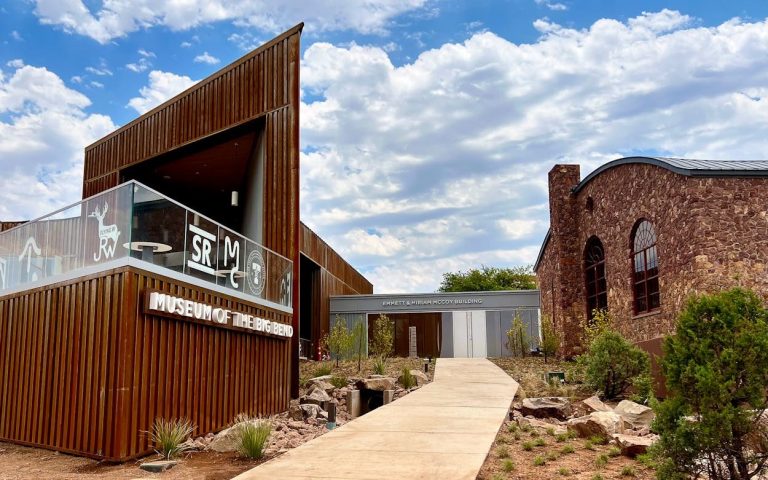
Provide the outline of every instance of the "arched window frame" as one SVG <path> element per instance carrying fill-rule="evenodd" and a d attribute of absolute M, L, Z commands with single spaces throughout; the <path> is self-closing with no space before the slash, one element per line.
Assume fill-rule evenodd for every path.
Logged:
<path fill-rule="evenodd" d="M 635 316 L 655 312 L 660 309 L 659 266 L 656 231 L 652 223 L 648 219 L 642 218 L 635 223 L 630 236 L 630 265 L 633 302 L 633 312 Z"/>
<path fill-rule="evenodd" d="M 605 251 L 602 243 L 597 236 L 592 236 L 587 240 L 584 250 L 584 261 L 583 266 L 585 286 L 585 299 L 587 311 L 587 319 L 591 321 L 594 316 L 594 311 L 607 308 L 607 283 L 605 269 Z"/>

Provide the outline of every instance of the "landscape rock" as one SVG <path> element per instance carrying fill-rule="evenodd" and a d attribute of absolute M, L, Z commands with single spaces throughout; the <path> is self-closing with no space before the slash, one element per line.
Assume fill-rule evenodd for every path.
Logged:
<path fill-rule="evenodd" d="M 316 386 L 310 390 L 308 394 L 300 398 L 300 404 L 312 404 L 320 406 L 325 402 L 331 401 L 331 398 L 326 391 Z"/>
<path fill-rule="evenodd" d="M 587 411 L 587 413 L 598 412 L 609 412 L 613 410 L 604 403 L 596 396 L 593 396 L 586 399 L 581 402 Z"/>
<path fill-rule="evenodd" d="M 304 420 L 304 416 L 302 408 L 298 402 L 291 401 L 288 412 L 289 417 L 293 420 L 299 421 Z"/>
<path fill-rule="evenodd" d="M 572 407 L 568 399 L 561 397 L 533 397 L 531 398 L 525 398 L 522 403 L 520 410 L 523 415 L 529 415 L 538 418 L 546 418 L 553 417 L 562 420 L 568 419 L 572 412 Z"/>
<path fill-rule="evenodd" d="M 389 377 L 379 376 L 375 376 L 375 378 L 370 378 L 362 379 L 356 382 L 356 387 L 361 390 L 366 389 L 370 390 L 379 391 L 391 390 L 395 389 L 395 379 Z"/>
<path fill-rule="evenodd" d="M 610 437 L 615 434 L 620 434 L 624 433 L 624 421 L 621 416 L 613 412 L 594 412 L 588 415 L 572 419 L 567 422 L 568 429 L 575 431 L 580 437 L 589 437 L 595 435 Z"/>
<path fill-rule="evenodd" d="M 637 429 L 645 427 L 649 427 L 655 416 L 654 411 L 650 408 L 628 400 L 623 400 L 615 407 L 613 411 L 621 416 L 633 428 Z"/>
<path fill-rule="evenodd" d="M 178 461 L 170 460 L 165 460 L 163 461 L 155 461 L 142 463 L 139 467 L 143 470 L 154 473 L 159 473 L 167 470 L 178 464 Z"/>
<path fill-rule="evenodd" d="M 517 417 L 516 420 L 519 426 L 523 427 L 527 425 L 540 430 L 545 431 L 551 427 L 554 431 L 555 435 L 567 433 L 567 429 L 561 425 L 547 422 L 528 417 Z"/>
<path fill-rule="evenodd" d="M 237 425 L 223 430 L 216 434 L 210 443 L 208 444 L 207 449 L 221 453 L 228 452 L 232 452 L 236 450 L 236 429 Z"/>
<path fill-rule="evenodd" d="M 302 404 L 301 407 L 302 411 L 303 419 L 314 418 L 321 418 L 321 412 L 326 413 L 320 406 L 313 404 Z M 327 419 L 327 412 L 326 417 Z"/>
<path fill-rule="evenodd" d="M 614 434 L 613 437 L 616 444 L 621 450 L 622 455 L 633 457 L 646 453 L 649 447 L 655 443 L 658 439 L 658 435 L 636 436 L 618 434 Z"/>
<path fill-rule="evenodd" d="M 331 375 L 323 375 L 325 376 L 316 377 L 308 380 L 305 384 L 305 388 L 310 391 L 314 388 L 319 388 L 323 390 L 328 394 L 331 394 L 336 388 L 330 381 L 332 377 Z"/>

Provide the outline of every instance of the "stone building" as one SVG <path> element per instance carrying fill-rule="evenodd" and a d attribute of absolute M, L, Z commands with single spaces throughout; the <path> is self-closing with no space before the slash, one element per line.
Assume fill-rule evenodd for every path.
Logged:
<path fill-rule="evenodd" d="M 673 331 L 677 316 L 691 295 L 739 286 L 749 287 L 768 299 L 768 161 L 707 161 L 666 158 L 630 157 L 608 162 L 581 180 L 579 165 L 556 165 L 549 173 L 550 227 L 534 267 L 540 284 L 542 314 L 552 317 L 563 334 L 565 355 L 580 353 L 581 322 L 592 317 L 593 308 L 606 308 L 626 338 L 657 351 L 660 337 Z"/>

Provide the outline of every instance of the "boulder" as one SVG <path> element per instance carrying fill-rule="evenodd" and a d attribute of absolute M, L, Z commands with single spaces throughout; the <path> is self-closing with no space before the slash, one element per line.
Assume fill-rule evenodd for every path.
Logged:
<path fill-rule="evenodd" d="M 520 410 L 523 415 L 529 415 L 538 418 L 549 418 L 551 417 L 563 420 L 567 419 L 572 413 L 572 407 L 570 403 L 566 398 L 560 397 L 535 397 L 531 398 L 525 398 L 522 402 Z"/>
<path fill-rule="evenodd" d="M 221 431 L 215 435 L 212 441 L 208 444 L 207 449 L 221 453 L 228 452 L 232 452 L 236 450 L 236 431 L 237 425 L 231 427 Z"/>
<path fill-rule="evenodd" d="M 362 379 L 356 382 L 356 387 L 361 390 L 365 389 L 370 390 L 378 391 L 393 390 L 395 387 L 395 381 L 393 378 L 380 376 L 375 376 L 375 378 L 370 378 Z"/>
<path fill-rule="evenodd" d="M 301 408 L 300 404 L 294 401 L 291 401 L 288 412 L 289 417 L 293 420 L 298 421 L 304 420 L 303 411 Z"/>
<path fill-rule="evenodd" d="M 319 388 L 330 394 L 334 391 L 336 387 L 330 383 L 332 376 L 330 375 L 326 375 L 324 376 L 316 377 L 308 380 L 305 384 L 305 388 L 309 391 L 315 388 Z"/>
<path fill-rule="evenodd" d="M 308 394 L 300 398 L 300 404 L 306 404 L 323 405 L 323 403 L 331 400 L 331 397 L 321 388 L 315 386 L 310 390 Z"/>
<path fill-rule="evenodd" d="M 609 412 L 613 410 L 601 401 L 597 396 L 592 396 L 582 401 L 582 406 L 586 409 L 587 413 L 598 412 Z"/>
<path fill-rule="evenodd" d="M 618 434 L 614 434 L 613 437 L 615 443 L 621 450 L 622 455 L 633 457 L 646 453 L 649 447 L 655 443 L 658 439 L 658 435 L 636 436 Z"/>
<path fill-rule="evenodd" d="M 169 469 L 178 464 L 178 461 L 172 460 L 165 460 L 161 461 L 144 462 L 140 465 L 140 469 L 150 472 L 154 473 L 158 473 L 163 472 Z"/>
<path fill-rule="evenodd" d="M 327 414 L 320 406 L 313 404 L 302 404 L 301 406 L 303 418 L 305 419 L 314 418 L 322 418 L 324 413 L 327 419 Z"/>
<path fill-rule="evenodd" d="M 613 411 L 621 416 L 632 428 L 637 429 L 645 427 L 649 427 L 655 416 L 654 411 L 650 408 L 628 400 L 623 400 L 615 407 Z"/>
<path fill-rule="evenodd" d="M 588 415 L 572 419 L 567 422 L 568 429 L 575 431 L 581 437 L 589 437 L 595 435 L 600 435 L 609 438 L 613 435 L 624 433 L 624 422 L 621 416 L 613 412 L 594 412 Z"/>
<path fill-rule="evenodd" d="M 519 426 L 523 427 L 528 425 L 539 430 L 545 431 L 551 427 L 554 431 L 555 435 L 567 433 L 567 429 L 564 426 L 543 421 L 534 418 L 528 417 L 518 417 L 516 420 Z"/>
<path fill-rule="evenodd" d="M 419 370 L 410 370 L 411 375 L 413 376 L 416 381 L 416 386 L 422 386 L 429 382 L 429 380 L 426 374 Z M 402 375 L 398 378 L 397 382 L 402 385 L 403 383 L 403 379 Z"/>

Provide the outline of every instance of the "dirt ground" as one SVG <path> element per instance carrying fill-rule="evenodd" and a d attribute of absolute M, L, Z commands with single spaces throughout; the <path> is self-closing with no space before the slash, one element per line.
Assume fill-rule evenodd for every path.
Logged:
<path fill-rule="evenodd" d="M 191 452 L 180 459 L 180 463 L 168 471 L 156 474 L 143 471 L 137 467 L 141 462 L 156 459 L 154 455 L 135 461 L 117 465 L 42 449 L 26 447 L 0 441 L 0 480 L 42 479 L 61 480 L 79 480 L 157 478 L 164 480 L 198 479 L 203 480 L 220 480 L 229 479 L 274 457 L 267 457 L 259 461 L 242 459 L 235 453 L 218 453 L 209 451 Z M 352 379 L 364 377 L 373 372 L 373 361 L 363 359 L 361 372 L 357 372 L 357 361 L 344 361 L 337 367 L 331 361 L 324 364 L 332 367 L 331 375 L 342 376 Z M 387 362 L 387 375 L 397 378 L 404 367 L 423 370 L 422 360 L 414 359 L 393 358 Z M 313 377 L 320 366 L 321 362 L 303 362 L 300 366 L 300 377 L 303 381 Z M 432 378 L 434 360 L 431 365 L 429 377 Z"/>
<path fill-rule="evenodd" d="M 582 480 L 598 480 L 621 479 L 651 480 L 656 478 L 653 470 L 639 461 L 618 455 L 611 444 L 603 445 L 578 438 L 556 438 L 551 432 L 531 430 L 526 432 L 517 427 L 516 422 L 506 421 L 500 429 L 492 448 L 478 476 L 478 480 L 549 480 L 563 478 Z M 594 394 L 580 382 L 580 374 L 575 364 L 571 362 L 551 361 L 545 364 L 541 357 L 491 359 L 520 383 L 521 387 L 516 402 L 526 397 L 551 396 L 566 396 L 574 403 Z M 543 373 L 554 371 L 565 372 L 567 381 L 563 386 L 549 385 L 543 379 Z"/>

